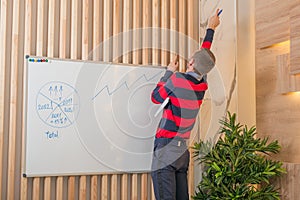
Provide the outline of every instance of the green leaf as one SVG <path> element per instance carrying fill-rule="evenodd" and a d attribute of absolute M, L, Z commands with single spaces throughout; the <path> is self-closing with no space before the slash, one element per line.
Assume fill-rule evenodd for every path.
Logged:
<path fill-rule="evenodd" d="M 270 179 L 287 172 L 282 166 L 283 163 L 269 159 L 264 155 L 271 155 L 280 152 L 280 146 L 278 141 L 269 141 L 269 137 L 261 138 L 257 137 L 256 126 L 250 128 L 237 122 L 237 116 L 228 112 L 226 118 L 219 120 L 222 126 L 220 130 L 220 139 L 215 143 L 210 141 L 195 143 L 193 147 L 193 157 L 203 165 L 202 179 L 198 186 L 192 199 L 213 200 L 230 200 L 234 199 L 241 200 L 256 200 L 279 199 L 279 193 L 270 183 Z M 254 187 L 254 185 L 261 185 L 261 187 Z"/>

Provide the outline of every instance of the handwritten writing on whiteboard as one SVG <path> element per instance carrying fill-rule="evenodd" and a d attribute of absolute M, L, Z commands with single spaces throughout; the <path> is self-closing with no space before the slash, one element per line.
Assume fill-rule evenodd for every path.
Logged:
<path fill-rule="evenodd" d="M 36 110 L 40 119 L 46 124 L 52 127 L 58 128 L 62 128 L 67 127 L 73 124 L 77 117 L 80 109 L 79 96 L 75 88 L 68 84 L 63 82 L 57 81 L 47 82 L 44 86 L 43 85 L 37 95 L 36 102 Z"/>
<path fill-rule="evenodd" d="M 45 131 L 45 134 L 46 138 L 50 140 L 53 139 L 59 138 L 59 134 L 57 129 L 56 131 Z"/>

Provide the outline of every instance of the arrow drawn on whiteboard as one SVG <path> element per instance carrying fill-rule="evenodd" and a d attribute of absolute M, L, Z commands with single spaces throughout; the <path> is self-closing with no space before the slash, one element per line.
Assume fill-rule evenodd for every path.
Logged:
<path fill-rule="evenodd" d="M 93 101 L 101 92 L 102 94 L 102 91 L 106 90 L 108 95 L 110 96 L 116 92 L 121 88 L 124 87 L 128 90 L 130 90 L 130 86 L 128 85 L 127 81 L 124 81 L 124 82 L 114 89 L 112 90 L 110 90 L 108 85 L 106 85 L 100 90 L 97 93 L 92 99 Z M 147 82 L 150 81 L 162 73 L 163 72 L 160 72 L 156 74 L 151 77 L 147 78 L 148 77 L 144 74 L 135 80 L 131 85 L 131 86 L 135 84 L 137 82 L 142 79 L 145 79 Z"/>

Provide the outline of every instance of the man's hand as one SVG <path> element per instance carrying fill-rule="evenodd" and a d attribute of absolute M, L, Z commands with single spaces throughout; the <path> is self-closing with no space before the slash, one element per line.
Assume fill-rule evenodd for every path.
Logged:
<path fill-rule="evenodd" d="M 177 54 L 174 59 L 172 60 L 174 61 L 171 61 L 167 68 L 167 70 L 169 70 L 173 72 L 175 72 L 178 68 L 179 64 L 178 60 L 179 62 L 179 57 Z"/>
<path fill-rule="evenodd" d="M 211 17 L 208 24 L 208 28 L 215 30 L 218 25 L 220 24 L 220 20 L 218 14 L 219 10 L 218 8 L 214 16 Z"/>

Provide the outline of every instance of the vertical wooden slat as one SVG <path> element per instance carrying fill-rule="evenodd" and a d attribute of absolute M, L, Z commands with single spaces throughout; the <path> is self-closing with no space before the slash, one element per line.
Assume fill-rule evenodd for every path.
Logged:
<path fill-rule="evenodd" d="M 123 33 L 124 31 L 123 38 L 123 53 L 122 51 L 123 57 L 123 63 L 131 63 L 131 53 L 132 47 L 131 40 L 130 36 L 132 34 L 128 34 L 128 33 L 132 26 L 132 17 L 131 19 L 132 13 L 131 11 L 132 7 L 132 0 L 124 0 L 123 13 L 124 11 L 123 18 Z"/>
<path fill-rule="evenodd" d="M 57 21 L 57 13 L 58 15 L 57 9 L 58 11 L 57 7 L 59 6 L 57 0 L 49 0 L 48 9 L 49 14 L 48 17 L 48 24 L 47 51 L 47 57 L 54 57 L 55 53 L 55 45 L 58 38 L 56 36 L 57 29 L 56 28 L 58 24 Z M 44 180 L 44 199 L 47 200 L 51 200 L 52 184 L 53 179 L 50 177 L 46 177 Z"/>
<path fill-rule="evenodd" d="M 118 175 L 115 174 L 111 176 L 111 186 L 110 191 L 111 189 L 110 193 L 111 191 L 111 200 L 119 200 L 118 195 Z"/>
<path fill-rule="evenodd" d="M 137 190 L 138 186 L 138 175 L 136 174 L 132 174 L 131 183 L 131 200 L 138 200 L 138 188 Z"/>
<path fill-rule="evenodd" d="M 186 45 L 187 39 L 186 33 L 187 27 L 187 6 L 186 1 L 179 1 L 179 32 L 181 36 L 180 35 L 179 46 L 179 52 L 180 56 L 179 65 L 179 71 L 184 72 L 185 70 L 187 55 L 187 43 Z"/>
<path fill-rule="evenodd" d="M 81 0 L 72 0 L 71 7 L 71 31 L 70 50 L 70 55 L 71 59 L 78 59 L 79 55 L 79 51 L 78 50 L 80 46 L 79 45 L 79 21 L 80 12 L 79 11 L 79 1 Z M 75 178 L 74 176 L 70 176 L 69 178 L 68 176 L 68 187 L 67 191 L 68 195 L 68 200 L 72 200 L 75 199 Z"/>
<path fill-rule="evenodd" d="M 99 51 L 97 48 L 100 43 L 101 39 L 100 36 L 101 31 L 100 26 L 101 20 L 101 12 L 100 8 L 101 8 L 100 0 L 96 0 L 95 2 L 94 0 L 93 15 L 93 54 L 92 56 L 93 60 L 99 60 L 100 56 Z M 98 199 L 98 176 L 94 175 L 95 176 L 91 176 L 91 199 L 94 200 Z"/>
<path fill-rule="evenodd" d="M 0 194 L 4 194 L 3 188 L 3 184 L 2 182 L 4 174 L 3 173 L 3 166 L 2 161 L 3 163 L 4 145 L 4 136 L 5 132 L 4 128 L 5 110 L 5 95 L 6 77 L 6 73 L 7 73 L 6 69 L 7 56 L 6 58 L 7 44 L 7 25 L 8 7 L 7 3 L 8 4 L 7 0 L 1 0 L 0 23 L 1 23 L 0 30 L 0 47 L 1 45 L 0 52 L 0 163 L 1 161 L 0 168 Z"/>
<path fill-rule="evenodd" d="M 141 29 L 142 19 L 141 21 L 142 15 L 142 9 L 141 11 L 142 5 L 142 1 L 140 0 L 133 0 L 133 4 L 132 9 L 134 11 L 133 14 L 133 36 L 132 34 L 133 40 L 133 50 L 132 54 L 133 58 L 133 63 L 136 64 L 141 64 L 142 57 L 141 56 L 141 44 L 142 40 Z"/>
<path fill-rule="evenodd" d="M 121 32 L 122 20 L 122 0 L 114 0 L 113 3 L 113 14 L 114 12 L 113 19 L 113 58 L 113 62 L 119 63 L 120 61 L 121 63 L 121 57 L 120 57 L 122 49 L 121 41 L 121 37 L 117 35 Z"/>
<path fill-rule="evenodd" d="M 129 11 L 130 4 L 130 0 L 124 0 L 123 5 L 123 32 L 125 32 L 129 30 L 130 24 L 129 20 L 130 16 L 130 9 Z M 128 198 L 128 188 L 130 188 L 130 185 L 129 187 L 128 182 L 129 174 L 123 174 L 121 184 L 122 182 L 121 189 L 121 196 L 122 200 L 127 200 Z M 129 43 L 128 42 L 129 38 L 125 38 L 123 35 L 123 43 L 122 58 L 122 62 L 124 63 L 128 63 L 130 62 L 128 52 L 126 52 L 128 48 Z"/>
<path fill-rule="evenodd" d="M 131 7 L 130 3 L 132 2 L 127 3 L 129 5 L 125 6 L 124 5 L 125 12 L 128 19 L 124 20 L 124 31 L 128 31 L 130 28 L 131 24 L 130 13 L 134 13 L 132 17 L 132 25 L 134 29 L 135 30 L 140 27 L 141 22 L 140 19 L 140 12 L 135 12 L 141 8 L 141 2 L 136 0 L 131 3 L 133 3 Z M 127 43 L 124 44 L 127 45 L 134 45 L 128 49 L 133 49 L 132 54 L 126 55 L 125 60 L 123 56 L 123 62 L 128 63 L 131 55 L 132 55 L 132 63 L 137 65 L 138 63 L 139 65 L 139 61 L 141 58 L 139 52 L 141 51 L 135 51 L 134 47 L 135 48 L 138 48 L 138 42 L 141 42 L 139 33 L 140 32 L 134 31 L 134 35 L 131 36 L 137 41 L 133 44 L 130 44 L 127 38 L 123 38 L 125 42 L 127 39 Z M 138 199 L 138 175 L 133 173 L 131 181 L 131 199 L 133 200 Z M 142 184 L 147 184 L 146 182 L 142 182 Z M 144 191 L 146 195 L 147 194 L 145 189 Z M 133 9 L 133 12 L 130 11 Z M 137 38 L 134 37 L 137 36 Z M 141 198 L 144 199 L 146 198 Z"/>
<path fill-rule="evenodd" d="M 86 184 L 87 180 L 87 177 L 85 176 L 80 176 L 80 182 L 79 195 L 79 199 L 81 200 L 85 200 L 86 198 L 87 193 L 86 192 L 87 182 Z"/>
<path fill-rule="evenodd" d="M 33 23 L 32 24 L 33 18 L 33 14 L 32 16 L 33 9 L 32 0 L 26 0 L 25 3 L 25 20 L 26 24 L 25 29 L 24 35 L 25 33 L 24 40 L 24 54 L 27 55 L 31 55 L 32 46 L 33 36 L 33 27 L 32 29 Z M 21 190 L 20 199 L 23 200 L 27 200 L 28 192 L 28 178 L 23 177 L 21 180 Z M 24 120 L 23 118 L 22 144 L 24 145 L 25 143 L 25 133 Z M 23 162 L 25 158 L 25 152 L 23 152 L 22 157 Z M 24 69 L 24 74 L 28 74 L 27 73 Z"/>
<path fill-rule="evenodd" d="M 101 180 L 101 200 L 105 200 L 108 199 L 108 191 L 109 193 L 108 188 L 108 177 L 109 179 L 108 175 L 102 175 Z"/>
<path fill-rule="evenodd" d="M 107 62 L 111 61 L 112 56 L 111 49 L 112 49 L 111 42 L 106 41 L 111 37 L 112 29 L 112 1 L 110 1 L 104 0 L 103 19 L 103 45 L 103 59 L 106 63 Z"/>
<path fill-rule="evenodd" d="M 188 12 L 187 20 L 187 24 L 188 28 L 187 33 L 190 39 L 189 39 L 187 56 L 190 57 L 194 51 L 198 49 L 198 46 L 194 46 L 197 41 L 198 43 L 199 35 L 199 27 L 200 29 L 199 20 L 199 11 L 200 13 L 199 7 L 198 0 L 188 0 L 188 9 L 187 14 Z"/>
<path fill-rule="evenodd" d="M 51 198 L 51 177 L 46 177 L 44 180 L 44 195 L 43 199 L 46 200 L 50 200 Z"/>
<path fill-rule="evenodd" d="M 83 8 L 82 11 L 82 58 L 83 60 L 87 60 L 88 59 L 89 49 L 89 21 L 90 23 L 89 16 L 90 8 L 92 8 L 92 5 L 89 4 L 89 0 L 83 0 L 82 3 Z"/>
<path fill-rule="evenodd" d="M 67 16 L 68 18 L 67 13 L 67 1 L 60 1 L 60 15 L 59 38 L 59 58 L 66 58 L 67 56 Z M 58 200 L 62 200 L 64 195 L 63 177 L 57 177 L 56 182 L 56 199 Z"/>
<path fill-rule="evenodd" d="M 112 21 L 113 23 L 112 14 L 112 1 L 110 1 L 104 0 L 103 5 L 103 51 L 103 59 L 106 63 L 107 62 L 111 61 L 112 57 L 112 46 L 111 42 L 108 42 L 108 40 L 111 36 L 112 32 Z M 109 179 L 108 175 L 102 175 L 101 180 L 101 200 L 107 199 L 109 191 L 108 190 L 108 179 Z"/>
<path fill-rule="evenodd" d="M 89 0 L 82 0 L 82 43 L 82 60 L 88 60 L 89 50 L 89 21 L 90 23 L 89 14 L 91 6 Z M 87 177 L 85 176 L 80 176 L 79 197 L 80 200 L 85 200 L 87 197 L 87 189 L 86 191 L 87 185 Z"/>
<path fill-rule="evenodd" d="M 187 33 L 189 40 L 188 38 L 187 44 L 185 44 L 187 51 L 185 52 L 186 58 L 189 58 L 192 54 L 198 47 L 198 45 L 194 46 L 199 37 L 198 32 L 197 30 L 200 28 L 198 22 L 199 11 L 198 2 L 197 0 L 188 0 L 187 11 Z M 194 180 L 194 166 L 195 164 L 193 156 L 191 149 L 190 150 L 190 163 L 188 171 L 188 182 L 189 194 L 192 195 L 194 194 L 194 187 L 195 189 Z M 196 141 L 200 136 L 196 135 L 200 133 L 199 126 L 199 121 L 197 117 L 196 121 L 195 126 L 190 137 L 189 143 L 189 147 L 191 147 Z"/>
<path fill-rule="evenodd" d="M 79 46 L 79 41 L 78 43 L 79 35 L 79 18 L 80 14 L 79 9 L 79 1 L 81 0 L 72 0 L 71 9 L 71 46 L 71 50 L 70 55 L 71 53 L 71 59 L 78 59 L 79 55 L 79 50 L 78 52 Z"/>
<path fill-rule="evenodd" d="M 18 84 L 19 56 L 20 40 L 19 42 L 20 20 L 20 4 L 19 0 L 13 0 L 13 8 L 12 31 L 12 38 L 11 61 L 11 65 L 10 100 L 10 108 L 9 113 L 10 111 L 9 128 L 9 138 L 8 157 L 9 155 L 8 164 L 8 175 L 7 196 L 8 199 L 15 199 L 15 192 L 16 164 L 16 156 L 17 124 L 17 118 L 18 108 L 17 104 L 18 100 Z"/>
<path fill-rule="evenodd" d="M 68 192 L 67 190 L 68 194 L 68 200 L 72 200 L 75 199 L 75 178 L 76 177 L 72 176 L 68 178 Z"/>
<path fill-rule="evenodd" d="M 56 182 L 56 199 L 59 200 L 63 200 L 63 177 L 57 177 Z"/>
<path fill-rule="evenodd" d="M 178 38 L 176 37 L 176 33 L 178 30 L 178 7 L 177 0 L 170 0 L 170 28 L 172 32 L 170 35 L 170 48 L 171 52 L 170 59 L 172 60 L 174 57 L 178 52 Z"/>
<path fill-rule="evenodd" d="M 96 175 L 92 176 L 91 177 L 91 200 L 97 200 L 98 198 L 98 194 L 99 196 L 98 191 L 98 176 Z"/>
<path fill-rule="evenodd" d="M 28 185 L 27 178 L 23 177 L 21 180 L 21 190 L 20 199 L 23 200 L 27 200 L 28 190 L 27 192 L 28 188 Z"/>
<path fill-rule="evenodd" d="M 129 188 L 128 183 L 128 174 L 123 174 L 122 177 L 121 184 L 122 182 L 121 189 L 121 200 L 128 200 L 128 186 Z"/>
<path fill-rule="evenodd" d="M 102 37 L 102 26 L 101 28 L 102 22 L 102 9 L 101 9 L 103 4 L 102 0 L 94 0 L 93 13 L 93 55 L 93 60 L 98 61 L 102 56 L 101 54 L 100 56 L 100 51 L 99 47 Z M 100 197 L 100 190 L 98 193 L 98 189 L 100 184 L 99 179 L 97 175 L 93 175 L 95 176 L 91 176 L 91 200 L 97 200 L 99 195 L 99 199 Z"/>
<path fill-rule="evenodd" d="M 93 21 L 93 60 L 98 61 L 96 60 L 100 60 L 102 56 L 100 53 L 100 43 L 102 40 L 102 23 L 103 13 L 102 8 L 103 4 L 102 0 L 95 0 L 94 2 Z"/>
<path fill-rule="evenodd" d="M 152 64 L 155 65 L 159 65 L 160 61 L 160 40 L 160 30 L 159 32 L 160 24 L 160 17 L 161 1 L 159 0 L 152 0 L 153 7 L 152 8 L 152 13 L 153 11 L 152 18 L 152 27 L 154 27 L 154 29 L 152 32 L 152 41 L 153 45 L 152 54 Z"/>
<path fill-rule="evenodd" d="M 141 36 L 141 31 L 138 31 L 138 28 L 140 28 L 142 24 L 142 21 L 140 20 L 142 16 L 141 15 L 142 2 L 139 0 L 134 0 L 133 3 L 132 10 L 133 8 L 133 26 L 134 32 L 133 37 L 134 39 L 132 57 L 132 63 L 136 65 L 141 64 L 142 59 L 141 50 L 140 51 L 141 45 L 141 41 L 142 43 Z M 142 174 L 141 177 L 141 199 L 147 199 L 148 194 L 147 187 L 148 182 L 147 181 L 147 174 Z"/>
<path fill-rule="evenodd" d="M 142 56 L 142 61 L 144 64 L 148 64 L 151 63 L 151 59 L 150 50 L 147 48 L 146 48 L 151 42 L 151 35 L 148 28 L 151 27 L 151 10 L 152 4 L 151 6 L 152 1 L 150 0 L 143 0 L 143 29 L 144 27 L 143 35 L 143 39 Z"/>
<path fill-rule="evenodd" d="M 55 42 L 57 38 L 55 38 L 55 32 L 57 31 L 55 28 L 56 21 L 56 17 L 58 13 L 56 7 L 57 1 L 55 0 L 49 0 L 48 11 L 49 9 L 48 26 L 48 37 L 47 56 L 50 57 L 54 57 L 55 46 Z"/>
<path fill-rule="evenodd" d="M 162 45 L 161 60 L 161 65 L 166 66 L 168 65 L 169 59 L 169 55 L 168 50 L 170 46 L 169 37 L 167 29 L 171 28 L 170 27 L 170 5 L 170 0 L 164 0 L 163 2 L 162 0 L 161 11 L 161 26 L 163 30 L 162 29 L 161 41 Z"/>
<path fill-rule="evenodd" d="M 68 19 L 67 12 L 67 5 L 68 5 L 67 1 L 61 1 L 60 4 L 60 28 L 59 45 L 59 57 L 62 58 L 66 58 L 67 56 L 67 17 Z"/>
<path fill-rule="evenodd" d="M 37 5 L 38 3 L 37 10 L 37 45 L 36 50 L 37 48 L 36 54 L 39 56 L 44 56 L 44 51 L 43 53 L 45 43 L 44 40 L 45 31 L 46 31 L 44 27 L 45 27 L 44 20 L 45 22 L 45 15 L 46 11 L 45 6 L 46 1 L 44 0 L 38 0 Z"/>
<path fill-rule="evenodd" d="M 44 42 L 44 31 L 45 31 L 44 27 L 45 9 L 45 1 L 43 0 L 38 0 L 37 3 L 37 25 L 36 30 L 37 34 L 36 45 L 36 55 L 39 56 L 43 56 Z M 40 183 L 41 179 L 39 178 L 34 178 L 33 181 L 33 199 L 39 199 L 40 195 Z"/>
<path fill-rule="evenodd" d="M 103 0 L 95 0 L 94 3 L 94 10 L 93 15 L 94 13 L 93 22 L 93 48 L 94 50 L 93 55 L 93 59 L 96 61 L 103 59 L 102 51 L 101 46 L 99 46 L 102 40 L 103 36 L 102 28 L 103 24 Z"/>
<path fill-rule="evenodd" d="M 141 177 L 141 199 L 148 199 L 148 174 L 144 173 L 146 174 L 142 174 Z"/>

